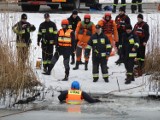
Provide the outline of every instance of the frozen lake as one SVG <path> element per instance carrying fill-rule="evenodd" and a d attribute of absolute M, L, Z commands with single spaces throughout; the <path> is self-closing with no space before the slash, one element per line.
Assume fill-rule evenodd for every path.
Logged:
<path fill-rule="evenodd" d="M 103 102 L 105 100 L 107 101 L 102 103 L 91 104 L 85 103 L 81 105 L 74 105 L 60 104 L 53 100 L 52 102 L 48 103 L 41 103 L 40 108 L 39 105 L 33 105 L 35 109 L 36 110 L 32 110 L 25 112 L 4 117 L 0 117 L 0 120 L 37 120 L 35 119 L 42 120 L 68 120 L 72 119 L 81 120 L 99 120 L 97 119 L 103 120 L 107 120 L 105 119 L 112 120 L 159 120 L 160 118 L 160 101 L 147 100 L 142 98 L 117 98 L 113 97 L 115 98 L 103 99 L 102 98 Z M 20 111 L 16 110 L 0 110 L 0 116 L 1 116 L 13 113 L 17 113 Z"/>

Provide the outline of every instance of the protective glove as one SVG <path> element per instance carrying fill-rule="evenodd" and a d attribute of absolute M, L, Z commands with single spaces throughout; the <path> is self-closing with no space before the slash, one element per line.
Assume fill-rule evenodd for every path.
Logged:
<path fill-rule="evenodd" d="M 110 56 L 110 52 L 106 52 L 106 56 Z"/>

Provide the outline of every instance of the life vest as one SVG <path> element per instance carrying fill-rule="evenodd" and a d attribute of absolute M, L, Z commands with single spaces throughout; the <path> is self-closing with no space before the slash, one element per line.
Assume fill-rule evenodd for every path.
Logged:
<path fill-rule="evenodd" d="M 66 103 L 71 104 L 81 104 L 82 102 L 82 91 L 80 90 L 68 90 L 68 95 L 66 99 Z"/>
<path fill-rule="evenodd" d="M 145 23 L 146 22 L 143 22 L 139 24 L 138 23 L 135 25 L 135 29 L 134 30 L 135 34 L 141 38 L 144 38 L 145 34 L 144 33 L 143 27 Z"/>
<path fill-rule="evenodd" d="M 125 29 L 125 23 L 126 15 L 122 16 L 124 17 L 120 17 L 120 15 L 116 20 L 117 28 L 118 30 L 121 26 L 124 31 Z"/>
<path fill-rule="evenodd" d="M 80 30 L 78 34 L 82 34 L 86 33 L 86 35 L 91 36 L 92 34 L 92 28 L 93 22 L 88 23 L 90 24 L 85 24 L 83 20 L 81 23 Z"/>
<path fill-rule="evenodd" d="M 58 39 L 58 45 L 61 46 L 66 46 L 67 47 L 72 46 L 71 41 L 71 34 L 72 30 L 70 29 L 68 29 L 64 34 L 64 30 L 62 28 L 59 32 Z"/>
<path fill-rule="evenodd" d="M 104 33 L 107 34 L 113 34 L 114 33 L 113 24 L 113 20 L 108 21 L 110 22 L 103 21 L 103 25 L 102 28 Z"/>

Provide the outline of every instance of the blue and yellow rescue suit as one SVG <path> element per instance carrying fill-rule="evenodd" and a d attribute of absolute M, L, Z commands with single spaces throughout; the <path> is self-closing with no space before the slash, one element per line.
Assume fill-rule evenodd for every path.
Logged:
<path fill-rule="evenodd" d="M 102 74 L 103 78 L 106 81 L 104 82 L 108 82 L 108 74 L 107 65 L 107 61 L 106 57 L 110 55 L 111 49 L 111 45 L 109 40 L 106 35 L 102 32 L 100 32 L 102 33 L 98 35 L 96 32 L 94 35 L 92 35 L 85 50 L 85 57 L 88 58 L 89 58 L 90 51 L 92 48 L 92 56 L 93 72 L 92 70 L 93 76 L 93 82 L 96 82 L 99 78 L 99 65 L 101 65 Z"/>
<path fill-rule="evenodd" d="M 51 21 L 44 21 L 44 22 L 40 24 L 39 29 L 38 35 L 38 39 L 37 41 L 38 43 L 41 42 L 42 52 L 43 66 L 45 71 L 47 70 L 49 65 L 51 64 L 51 60 L 53 55 L 54 45 L 56 44 L 57 34 L 57 28 L 55 23 Z"/>

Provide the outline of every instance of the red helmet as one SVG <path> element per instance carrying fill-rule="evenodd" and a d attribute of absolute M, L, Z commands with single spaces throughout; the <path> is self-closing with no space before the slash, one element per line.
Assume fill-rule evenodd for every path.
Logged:
<path fill-rule="evenodd" d="M 63 25 L 68 25 L 69 23 L 70 22 L 66 19 L 63 19 L 61 23 Z"/>
<path fill-rule="evenodd" d="M 105 17 L 108 17 L 106 16 L 111 17 L 111 13 L 107 13 L 109 12 L 105 13 Z"/>
<path fill-rule="evenodd" d="M 84 19 L 90 19 L 92 17 L 88 14 L 86 14 L 85 16 L 84 14 Z"/>

